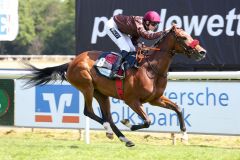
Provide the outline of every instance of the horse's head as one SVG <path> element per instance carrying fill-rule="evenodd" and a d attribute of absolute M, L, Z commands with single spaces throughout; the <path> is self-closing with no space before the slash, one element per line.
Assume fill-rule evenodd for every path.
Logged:
<path fill-rule="evenodd" d="M 172 27 L 169 31 L 171 34 L 172 32 L 175 37 L 176 41 L 173 53 L 182 53 L 186 55 L 190 58 L 192 58 L 196 60 L 197 61 L 199 61 L 205 58 L 206 54 L 206 50 L 202 47 L 199 45 L 199 41 L 195 39 L 194 39 L 186 32 L 183 29 L 179 28 L 178 28 L 174 23 Z"/>

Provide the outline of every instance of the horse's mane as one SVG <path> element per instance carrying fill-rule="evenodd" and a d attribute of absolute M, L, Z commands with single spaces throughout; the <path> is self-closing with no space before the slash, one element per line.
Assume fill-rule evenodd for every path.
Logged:
<path fill-rule="evenodd" d="M 153 46 L 156 47 L 159 43 L 163 41 L 163 40 L 168 34 L 168 33 L 172 31 L 172 29 L 168 30 L 166 30 L 162 32 L 161 36 L 157 39 Z"/>

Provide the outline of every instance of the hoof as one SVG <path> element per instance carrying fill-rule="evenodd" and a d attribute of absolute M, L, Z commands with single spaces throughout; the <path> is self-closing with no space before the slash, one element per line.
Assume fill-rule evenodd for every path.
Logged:
<path fill-rule="evenodd" d="M 183 144 L 188 145 L 188 138 L 189 140 L 188 135 L 186 132 L 182 132 L 182 136 L 181 141 Z"/>
<path fill-rule="evenodd" d="M 114 140 L 114 136 L 113 133 L 106 133 L 106 137 L 112 140 L 113 138 Z"/>
<path fill-rule="evenodd" d="M 132 147 L 136 145 L 132 142 L 130 141 L 128 141 L 128 143 L 127 141 L 125 145 L 128 147 Z"/>
<path fill-rule="evenodd" d="M 188 139 L 185 139 L 181 138 L 181 142 L 185 145 L 189 145 Z"/>
<path fill-rule="evenodd" d="M 128 127 L 129 128 L 131 128 L 133 126 L 129 123 L 131 122 L 127 119 L 123 119 L 122 121 L 121 119 L 121 123 Z"/>
<path fill-rule="evenodd" d="M 131 122 L 127 119 L 123 119 L 122 121 L 121 119 L 121 123 L 125 125 Z"/>

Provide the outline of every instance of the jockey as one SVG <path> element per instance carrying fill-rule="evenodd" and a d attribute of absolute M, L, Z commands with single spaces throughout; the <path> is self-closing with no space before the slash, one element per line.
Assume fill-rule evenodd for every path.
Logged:
<path fill-rule="evenodd" d="M 114 43 L 118 46 L 121 51 L 122 59 L 118 60 L 118 64 L 114 65 L 113 71 L 117 77 L 121 76 L 117 74 L 118 69 L 122 62 L 124 62 L 126 56 L 131 52 L 136 52 L 135 46 L 139 44 L 138 43 L 137 40 L 141 37 L 145 39 L 151 40 L 159 38 L 161 36 L 162 32 L 155 32 L 157 29 L 160 22 L 160 17 L 158 13 L 154 11 L 149 11 L 145 13 L 144 17 L 138 16 L 133 16 L 117 15 L 113 17 L 108 21 L 106 25 L 107 27 L 107 33 Z"/>

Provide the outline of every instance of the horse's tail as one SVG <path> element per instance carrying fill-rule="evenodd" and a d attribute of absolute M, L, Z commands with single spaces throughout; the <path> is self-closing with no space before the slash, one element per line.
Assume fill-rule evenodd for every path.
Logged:
<path fill-rule="evenodd" d="M 56 80 L 60 80 L 62 81 L 67 80 L 65 76 L 65 72 L 67 71 L 69 64 L 70 63 L 66 63 L 58 66 L 50 67 L 48 67 L 41 69 L 34 66 L 28 63 L 25 63 L 25 65 L 29 66 L 31 70 L 31 73 L 23 76 L 23 77 L 20 78 L 27 78 L 29 79 L 25 84 L 24 86 L 27 88 L 30 88 L 34 86 L 40 85 L 44 85 L 50 82 L 51 81 L 55 82 Z"/>

